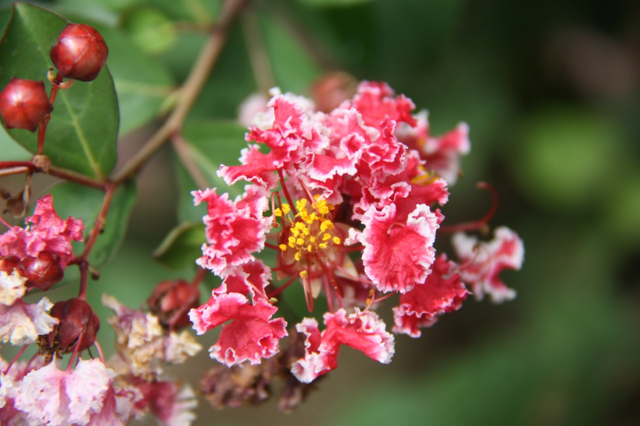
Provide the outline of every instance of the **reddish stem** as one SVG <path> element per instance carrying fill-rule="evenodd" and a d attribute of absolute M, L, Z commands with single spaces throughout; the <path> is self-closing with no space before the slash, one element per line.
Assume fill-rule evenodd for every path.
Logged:
<path fill-rule="evenodd" d="M 295 206 L 289 193 L 285 183 L 283 174 L 281 169 L 278 169 L 278 173 L 281 183 L 282 188 L 285 196 L 291 208 L 294 213 L 294 216 L 298 213 Z"/>
<path fill-rule="evenodd" d="M 479 182 L 476 186 L 480 189 L 485 189 L 489 191 L 494 199 L 490 209 L 483 217 L 476 221 L 464 222 L 456 225 L 444 226 L 441 225 L 438 232 L 443 233 L 465 232 L 478 229 L 487 224 L 492 218 L 497 211 L 498 203 L 498 197 L 496 191 L 490 184 L 483 182 Z"/>
<path fill-rule="evenodd" d="M 289 279 L 286 283 L 276 289 L 272 292 L 268 294 L 268 298 L 271 298 L 276 296 L 286 289 L 287 288 L 295 281 L 296 277 L 297 276 L 293 276 L 289 278 Z"/>
<path fill-rule="evenodd" d="M 47 173 L 50 175 L 85 186 L 91 187 L 105 191 L 107 191 L 109 186 L 112 185 L 110 182 L 106 182 L 93 179 L 78 173 L 66 169 L 51 165 Z"/>
<path fill-rule="evenodd" d="M 106 193 L 100 211 L 96 220 L 95 225 L 90 234 L 89 239 L 85 246 L 85 249 L 81 257 L 84 261 L 87 259 L 93 247 L 98 235 L 103 232 L 106 222 L 106 217 L 115 191 L 117 187 L 115 184 L 107 184 Z"/>
<path fill-rule="evenodd" d="M 38 130 L 38 138 L 37 155 L 42 155 L 44 148 L 44 144 L 48 123 L 50 120 L 52 114 L 48 113 L 40 124 Z M 52 82 L 51 80 L 52 87 L 49 99 L 50 104 L 53 105 L 55 101 L 58 91 L 60 87 L 59 85 L 63 79 L 58 73 Z"/>
<path fill-rule="evenodd" d="M 198 271 L 191 284 L 192 287 L 197 288 L 201 282 L 202 282 L 206 275 L 206 270 L 202 268 L 199 268 Z"/>
<path fill-rule="evenodd" d="M 277 252 L 281 251 L 279 247 L 270 243 L 266 242 L 265 243 L 265 247 L 275 250 L 279 251 Z"/>
<path fill-rule="evenodd" d="M 29 345 L 26 345 L 22 347 L 22 348 L 18 353 L 12 360 L 8 365 L 6 369 L 5 369 L 3 373 L 4 375 L 8 374 L 9 371 L 13 364 L 19 359 L 21 355 L 25 352 Z"/>
<path fill-rule="evenodd" d="M 99 354 L 100 358 L 104 365 L 105 364 L 106 364 L 102 349 L 97 340 L 93 342 Z"/>
<path fill-rule="evenodd" d="M 33 164 L 29 161 L 3 161 L 1 162 L 0 163 L 0 169 L 3 169 L 17 167 L 25 167 L 36 170 L 33 168 Z"/>

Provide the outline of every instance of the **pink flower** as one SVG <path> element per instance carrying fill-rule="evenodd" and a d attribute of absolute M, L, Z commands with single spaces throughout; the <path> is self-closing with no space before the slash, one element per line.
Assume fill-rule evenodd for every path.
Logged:
<path fill-rule="evenodd" d="M 16 408 L 28 414 L 29 419 L 53 426 L 82 425 L 87 425 L 93 415 L 102 412 L 104 400 L 111 385 L 111 377 L 104 364 L 98 359 L 88 361 L 80 360 L 75 369 L 62 371 L 57 368 L 55 362 L 31 372 L 25 376 L 19 386 L 19 391 L 15 401 Z"/>
<path fill-rule="evenodd" d="M 232 292 L 227 293 L 225 283 L 219 288 L 213 291 L 211 299 L 205 304 L 196 309 L 192 309 L 189 314 L 191 320 L 197 333 L 201 334 L 226 322 L 232 321 L 223 326 L 218 342 L 209 349 L 211 357 L 228 366 L 236 365 L 248 360 L 253 365 L 260 363 L 262 358 L 269 358 L 279 352 L 278 341 L 287 334 L 286 329 L 286 323 L 283 318 L 270 319 L 278 309 L 261 297 L 254 297 L 252 305 L 244 294 Z"/>
<path fill-rule="evenodd" d="M 53 206 L 53 200 L 51 195 L 47 195 L 38 201 L 33 215 L 25 219 L 26 224 L 31 223 L 27 228 L 13 227 L 0 236 L 0 255 L 5 256 L 13 255 L 22 259 L 28 256 L 37 257 L 42 251 L 48 251 L 60 255 L 60 266 L 64 269 L 73 256 L 71 241 L 82 241 L 84 226 L 80 219 L 69 218 L 64 221 L 57 215 Z"/>
<path fill-rule="evenodd" d="M 405 293 L 424 281 L 431 270 L 430 268 L 435 259 L 435 249 L 432 247 L 435 239 L 435 232 L 438 227 L 436 215 L 425 205 L 418 205 L 404 222 L 397 220 L 395 204 L 391 204 L 378 211 L 372 208 L 365 214 L 362 221 L 366 228 L 360 234 L 351 229 L 350 242 L 356 240 L 364 244 L 363 261 L 366 274 L 381 292 L 397 291 L 401 293 Z"/>
<path fill-rule="evenodd" d="M 166 426 L 189 426 L 195 418 L 194 414 L 191 410 L 197 407 L 197 399 L 192 389 L 187 385 L 181 387 L 178 383 L 169 381 L 158 381 L 148 382 L 139 378 L 133 378 L 133 386 L 141 393 L 142 398 L 135 403 L 135 411 L 143 416 L 147 411 Z"/>
<path fill-rule="evenodd" d="M 469 127 L 465 122 L 459 123 L 455 129 L 448 132 L 442 136 L 434 137 L 429 135 L 429 126 L 426 110 L 416 115 L 417 124 L 414 128 L 407 125 L 399 126 L 396 132 L 396 136 L 411 149 L 418 150 L 422 159 L 426 160 L 426 169 L 445 179 L 451 185 L 455 183 L 460 173 L 460 155 L 468 154 L 470 150 L 470 142 L 468 137 Z"/>
<path fill-rule="evenodd" d="M 416 338 L 421 336 L 420 328 L 429 327 L 435 323 L 441 314 L 459 309 L 469 293 L 461 282 L 459 274 L 455 273 L 455 263 L 447 260 L 446 255 L 440 255 L 433 265 L 431 274 L 426 278 L 425 282 L 415 286 L 412 290 L 400 296 L 400 305 L 393 309 L 395 323 L 393 331 L 397 333 L 404 333 Z"/>
<path fill-rule="evenodd" d="M 34 343 L 39 335 L 47 334 L 53 330 L 54 325 L 58 324 L 58 319 L 51 317 L 47 313 L 53 305 L 48 298 L 44 297 L 36 304 L 27 304 L 21 299 L 17 300 L 10 306 L 0 304 L 0 339 L 4 342 L 11 342 L 12 345 L 21 345 Z"/>
<path fill-rule="evenodd" d="M 343 308 L 334 313 L 324 313 L 324 322 L 327 328 L 321 333 L 319 333 L 317 320 L 306 318 L 296 326 L 297 330 L 307 336 L 305 346 L 306 356 L 294 363 L 291 371 L 302 383 L 309 383 L 321 375 L 325 374 L 337 367 L 337 358 L 340 346 L 344 344 L 362 352 L 373 360 L 383 363 L 389 363 L 394 353 L 394 339 L 392 335 L 385 331 L 385 324 L 375 313 L 368 311 L 361 312 L 357 307 L 354 313 L 348 315 Z"/>
<path fill-rule="evenodd" d="M 462 281 L 470 285 L 477 299 L 481 300 L 487 292 L 494 303 L 498 303 L 515 298 L 516 294 L 515 290 L 508 288 L 498 276 L 503 269 L 512 269 L 517 270 L 521 268 L 524 256 L 524 247 L 522 241 L 515 232 L 506 227 L 499 227 L 494 230 L 494 240 L 488 243 L 479 243 L 476 237 L 469 237 L 462 233 L 454 234 L 452 242 L 460 260 L 460 274 Z"/>
<path fill-rule="evenodd" d="M 257 186 L 247 186 L 245 194 L 233 202 L 228 200 L 228 194 L 218 195 L 215 190 L 193 191 L 196 206 L 205 200 L 208 205 L 208 213 L 203 219 L 206 226 L 206 235 L 208 244 L 203 244 L 203 256 L 197 260 L 198 265 L 211 270 L 222 277 L 228 275 L 233 267 L 239 266 L 255 259 L 251 253 L 260 251 L 264 248 L 265 236 L 271 227 L 272 219 L 261 216 L 268 206 L 268 199 L 266 190 Z"/>

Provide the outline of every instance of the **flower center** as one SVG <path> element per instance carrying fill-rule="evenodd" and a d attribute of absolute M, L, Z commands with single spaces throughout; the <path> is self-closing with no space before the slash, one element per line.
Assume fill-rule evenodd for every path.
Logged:
<path fill-rule="evenodd" d="M 289 235 L 285 243 L 280 243 L 279 248 L 284 252 L 293 251 L 295 260 L 300 261 L 304 255 L 312 255 L 333 245 L 338 245 L 342 242 L 334 233 L 334 223 L 330 220 L 331 214 L 329 213 L 335 209 L 334 205 L 326 202 L 326 200 L 320 200 L 317 195 L 314 201 L 310 206 L 307 199 L 296 200 L 296 209 L 298 212 L 294 217 L 291 213 L 291 207 L 287 204 L 283 204 L 281 208 L 277 208 L 274 212 L 274 216 L 283 218 L 283 222 L 284 228 L 289 230 Z"/>

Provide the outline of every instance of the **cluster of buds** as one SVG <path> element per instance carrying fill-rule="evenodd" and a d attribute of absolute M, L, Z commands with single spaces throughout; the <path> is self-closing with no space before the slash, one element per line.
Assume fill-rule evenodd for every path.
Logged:
<path fill-rule="evenodd" d="M 490 294 L 495 302 L 516 296 L 498 277 L 503 268 L 520 269 L 523 257 L 523 243 L 513 231 L 500 227 L 493 242 L 485 244 L 459 233 L 452 240 L 460 262 L 450 260 L 445 253 L 437 256 L 434 241 L 444 217 L 439 207 L 448 202 L 448 187 L 459 175 L 459 155 L 469 152 L 468 126 L 464 123 L 439 138 L 430 135 L 426 111 L 413 115 L 414 103 L 403 95 L 396 96 L 386 83 L 361 82 L 355 95 L 330 111 L 317 111 L 312 101 L 299 96 L 275 92 L 265 108 L 254 116 L 245 140 L 256 143 L 242 151 L 239 166 L 221 166 L 218 174 L 230 185 L 240 180 L 247 181 L 246 192 L 234 201 L 212 189 L 194 192 L 195 204 L 208 203 L 205 219 L 207 242 L 197 263 L 223 279 L 207 303 L 189 313 L 198 335 L 223 324 L 218 342 L 209 349 L 211 357 L 230 367 L 248 363 L 255 365 L 280 353 L 279 341 L 289 334 L 305 336 L 298 352 L 290 341 L 288 352 L 300 354 L 284 363 L 299 382 L 308 383 L 336 368 L 339 349 L 343 344 L 355 348 L 378 362 L 389 363 L 394 353 L 394 337 L 374 310 L 381 300 L 398 293 L 400 302 L 394 309 L 393 332 L 419 337 L 421 328 L 432 326 L 442 314 L 457 310 L 469 294 Z M 295 283 L 302 286 L 309 311 L 313 311 L 314 300 L 323 295 L 329 310 L 323 314 L 325 329 L 321 330 L 316 318 L 305 318 L 288 332 L 285 319 L 276 315 L 282 292 Z M 219 383 L 230 382 L 216 371 L 206 381 L 204 390 L 220 405 Z M 276 251 L 276 265 L 266 265 L 258 254 L 266 248 Z M 261 393 L 235 389 L 238 395 L 249 395 L 248 400 Z M 261 145 L 271 149 L 266 153 L 260 151 Z"/>
<path fill-rule="evenodd" d="M 50 82 L 60 87 L 63 78 L 83 81 L 87 82 L 95 79 L 105 64 L 108 56 L 108 48 L 102 36 L 92 27 L 82 24 L 69 24 L 60 34 L 56 43 L 50 50 L 50 58 L 58 72 L 58 76 Z M 9 83 L 0 93 L 0 114 L 4 120 L 5 126 L 9 129 L 13 128 L 24 129 L 35 132 L 38 127 L 53 110 L 53 106 L 48 97 L 43 82 L 13 77 Z"/>

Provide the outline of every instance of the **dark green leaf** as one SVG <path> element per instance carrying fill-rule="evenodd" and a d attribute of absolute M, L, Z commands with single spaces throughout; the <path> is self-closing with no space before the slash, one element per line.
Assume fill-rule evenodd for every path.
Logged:
<path fill-rule="evenodd" d="M 164 265 L 172 269 L 182 269 L 195 264 L 195 260 L 202 255 L 201 247 L 205 240 L 205 227 L 203 223 L 199 223 L 185 222 L 172 230 L 153 254 L 153 257 Z"/>
<path fill-rule="evenodd" d="M 70 169 L 98 179 L 106 177 L 116 164 L 116 144 L 118 128 L 118 108 L 115 90 L 108 69 L 105 67 L 96 79 L 90 83 L 76 82 L 69 90 L 59 90 L 48 128 L 44 152 L 51 160 L 54 165 Z M 28 4 L 16 3 L 9 25 L 0 44 L 0 87 L 4 87 L 13 76 L 34 80 L 43 80 L 49 91 L 51 86 L 46 77 L 48 69 L 52 64 L 49 57 L 49 50 L 56 41 L 59 33 L 68 23 L 65 19 L 47 10 Z M 31 152 L 35 154 L 37 146 L 37 134 L 19 129 L 13 129 L 8 132 L 17 141 Z"/>
<path fill-rule="evenodd" d="M 319 67 L 304 47 L 300 45 L 296 36 L 286 31 L 281 24 L 272 19 L 263 19 L 262 24 L 265 44 L 268 52 L 276 83 L 284 92 L 290 91 L 298 94 L 307 92 L 308 85 L 320 75 L 321 71 Z"/>
<path fill-rule="evenodd" d="M 134 184 L 120 185 L 113 196 L 107 216 L 104 232 L 98 236 L 89 258 L 91 266 L 99 267 L 107 262 L 114 255 L 125 235 L 130 213 L 136 198 L 136 189 Z M 68 182 L 55 186 L 50 192 L 53 197 L 56 210 L 59 216 L 64 219 L 71 216 L 82 219 L 85 226 L 84 241 L 87 241 L 103 203 L 104 193 L 99 190 Z M 74 249 L 74 253 L 81 253 L 84 248 L 84 244 L 78 244 Z"/>

